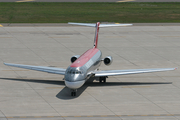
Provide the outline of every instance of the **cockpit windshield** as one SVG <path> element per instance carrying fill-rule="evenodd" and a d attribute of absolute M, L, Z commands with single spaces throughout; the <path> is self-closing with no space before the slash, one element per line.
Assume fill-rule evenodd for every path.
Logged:
<path fill-rule="evenodd" d="M 82 74 L 82 71 L 78 70 L 74 70 L 72 69 L 67 72 L 69 74 Z"/>

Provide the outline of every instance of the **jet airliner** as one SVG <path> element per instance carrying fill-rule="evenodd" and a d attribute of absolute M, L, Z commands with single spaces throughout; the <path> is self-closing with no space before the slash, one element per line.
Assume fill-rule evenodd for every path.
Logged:
<path fill-rule="evenodd" d="M 177 68 L 165 68 L 145 69 L 140 69 L 120 70 L 113 70 L 99 71 L 99 69 L 98 69 L 102 61 L 103 61 L 105 65 L 109 65 L 111 64 L 113 60 L 111 56 L 107 56 L 104 58 L 102 58 L 102 54 L 100 50 L 98 48 L 98 38 L 99 28 L 102 27 L 106 27 L 125 26 L 129 26 L 133 24 L 100 24 L 100 22 L 95 23 L 97 24 L 83 23 L 69 23 L 67 24 L 76 25 L 80 25 L 84 26 L 95 27 L 96 29 L 95 33 L 94 44 L 92 48 L 88 50 L 80 56 L 81 55 L 78 55 L 72 56 L 70 60 L 71 60 L 72 64 L 66 69 L 50 67 L 39 66 L 25 65 L 20 64 L 4 63 L 6 65 L 16 67 L 33 70 L 39 71 L 56 74 L 64 75 L 65 85 L 72 90 L 71 92 L 71 96 L 76 96 L 76 93 L 77 89 L 81 87 L 89 78 L 93 77 L 97 77 L 99 78 L 99 82 L 102 83 L 102 82 L 106 83 L 106 78 L 109 76 L 125 75 L 130 74 L 145 73 L 154 72 L 165 71 L 174 70 Z"/>

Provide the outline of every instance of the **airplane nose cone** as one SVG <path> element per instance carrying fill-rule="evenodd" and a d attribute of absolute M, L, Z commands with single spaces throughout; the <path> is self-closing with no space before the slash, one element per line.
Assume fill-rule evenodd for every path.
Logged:
<path fill-rule="evenodd" d="M 68 88 L 73 89 L 77 89 L 81 87 L 85 82 L 85 80 L 77 81 L 72 81 L 74 82 L 66 81 L 65 79 L 65 84 Z"/>

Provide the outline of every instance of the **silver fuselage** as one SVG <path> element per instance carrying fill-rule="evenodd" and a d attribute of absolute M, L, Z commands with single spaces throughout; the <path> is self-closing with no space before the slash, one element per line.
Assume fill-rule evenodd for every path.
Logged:
<path fill-rule="evenodd" d="M 72 67 L 71 65 L 66 69 L 65 78 L 65 84 L 68 88 L 73 89 L 77 89 L 81 87 L 90 77 L 94 75 L 93 72 L 93 71 L 98 70 L 96 69 L 100 66 L 102 58 L 102 54 L 100 50 L 98 50 L 98 52 L 92 56 L 91 57 L 86 63 L 81 66 L 77 67 Z M 75 60 L 78 61 L 78 60 L 79 59 Z M 86 58 L 82 58 L 85 59 L 86 59 Z M 92 50 L 91 48 L 90 50 Z M 83 57 L 83 55 L 81 56 Z"/>

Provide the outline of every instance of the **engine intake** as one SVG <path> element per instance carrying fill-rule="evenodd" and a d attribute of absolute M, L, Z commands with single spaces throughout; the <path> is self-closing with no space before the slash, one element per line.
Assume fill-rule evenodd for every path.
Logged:
<path fill-rule="evenodd" d="M 71 63 L 72 63 L 77 60 L 80 56 L 81 55 L 75 55 L 71 57 Z"/>
<path fill-rule="evenodd" d="M 107 66 L 112 64 L 113 60 L 114 59 L 110 56 L 108 56 L 104 58 L 104 64 L 107 65 Z"/>

